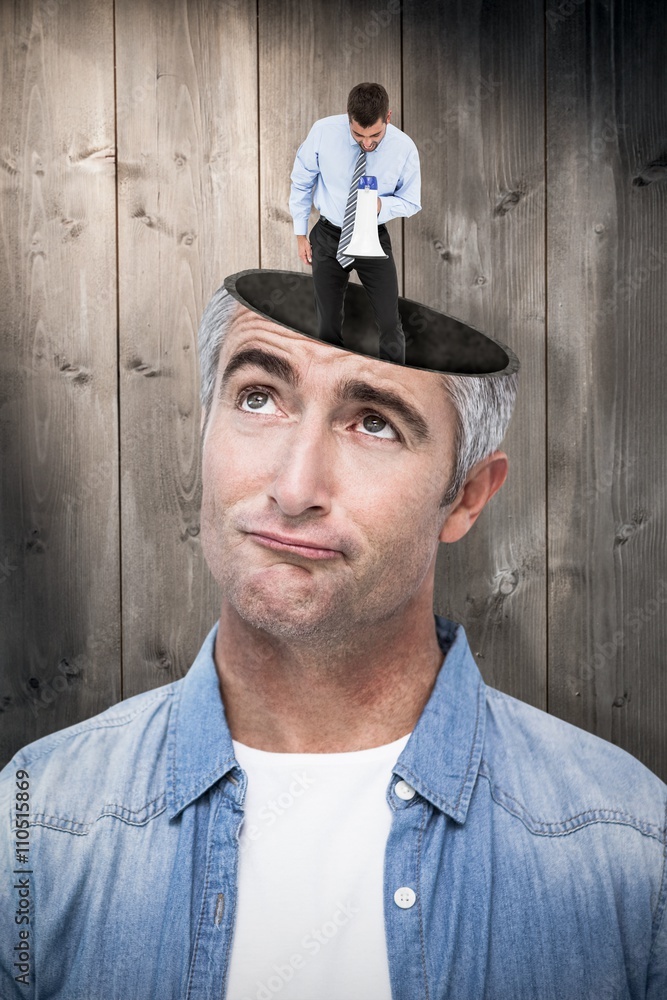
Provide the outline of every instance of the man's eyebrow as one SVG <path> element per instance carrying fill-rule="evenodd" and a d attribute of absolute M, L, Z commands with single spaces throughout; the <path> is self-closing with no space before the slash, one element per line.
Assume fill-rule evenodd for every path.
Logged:
<path fill-rule="evenodd" d="M 391 390 L 378 388 L 362 380 L 349 379 L 340 383 L 336 389 L 336 397 L 339 402 L 357 402 L 364 403 L 390 410 L 399 416 L 412 431 L 419 440 L 425 441 L 430 439 L 430 432 L 427 423 L 417 409 L 408 403 L 397 393 Z"/>
<path fill-rule="evenodd" d="M 256 367 L 262 369 L 270 375 L 279 378 L 294 387 L 298 385 L 299 379 L 296 369 L 285 359 L 278 355 L 260 348 L 248 348 L 239 351 L 232 356 L 226 366 L 221 379 L 220 388 L 221 392 L 235 373 L 245 367 Z"/>

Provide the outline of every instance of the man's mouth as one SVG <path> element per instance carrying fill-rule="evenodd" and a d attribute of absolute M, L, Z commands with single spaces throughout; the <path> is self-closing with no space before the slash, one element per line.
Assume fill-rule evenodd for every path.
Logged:
<path fill-rule="evenodd" d="M 271 533 L 250 531 L 245 533 L 256 543 L 263 546 L 277 551 L 290 552 L 303 558 L 314 560 L 323 560 L 336 558 L 342 555 L 341 550 L 323 546 L 316 541 Z"/>

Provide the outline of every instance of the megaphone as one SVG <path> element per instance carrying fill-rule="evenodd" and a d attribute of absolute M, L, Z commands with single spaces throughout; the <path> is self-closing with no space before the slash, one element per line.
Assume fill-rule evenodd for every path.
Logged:
<path fill-rule="evenodd" d="M 357 200 L 354 225 L 350 242 L 346 247 L 341 248 L 341 252 L 351 257 L 368 258 L 385 258 L 389 256 L 383 250 L 378 237 L 377 207 L 377 180 L 375 176 L 365 175 L 358 181 Z"/>

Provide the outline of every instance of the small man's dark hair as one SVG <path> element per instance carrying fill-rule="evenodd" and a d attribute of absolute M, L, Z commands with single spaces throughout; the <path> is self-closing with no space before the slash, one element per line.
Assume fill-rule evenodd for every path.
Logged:
<path fill-rule="evenodd" d="M 389 110 L 389 100 L 388 93 L 381 84 L 367 82 L 356 85 L 349 93 L 347 104 L 347 111 L 349 118 L 363 128 L 369 128 L 380 119 L 385 123 Z"/>

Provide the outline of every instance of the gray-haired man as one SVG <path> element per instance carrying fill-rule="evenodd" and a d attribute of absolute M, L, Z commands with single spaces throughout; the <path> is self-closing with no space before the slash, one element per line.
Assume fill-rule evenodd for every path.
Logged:
<path fill-rule="evenodd" d="M 461 539 L 506 478 L 507 458 L 498 448 L 513 406 L 515 379 L 450 378 L 359 356 L 288 330 L 240 306 L 221 290 L 208 307 L 201 327 L 203 464 L 202 539 L 205 555 L 221 590 L 221 615 L 186 677 L 24 749 L 3 774 L 0 982 L 3 997 L 272 1000 L 423 1000 L 555 1000 L 562 997 L 664 998 L 667 993 L 667 889 L 664 881 L 666 786 L 621 750 L 485 686 L 460 626 L 432 616 L 437 544 Z M 30 873 L 15 873 L 19 826 L 9 826 L 10 803 L 24 774 L 30 780 Z"/>

